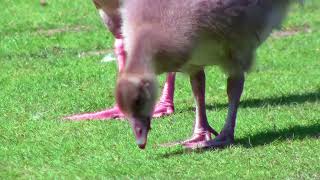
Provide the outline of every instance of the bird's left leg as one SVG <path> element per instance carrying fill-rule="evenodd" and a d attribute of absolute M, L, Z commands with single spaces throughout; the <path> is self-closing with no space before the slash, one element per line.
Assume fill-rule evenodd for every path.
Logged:
<path fill-rule="evenodd" d="M 163 88 L 161 97 L 157 104 L 156 105 L 153 115 L 154 118 L 172 114 L 174 111 L 174 95 L 175 83 L 175 79 L 176 73 L 172 72 L 171 72 L 167 74 L 167 78 Z"/>
<path fill-rule="evenodd" d="M 194 146 L 188 146 L 188 147 L 193 149 L 198 148 L 219 148 L 227 146 L 234 143 L 234 130 L 236 125 L 236 121 L 237 111 L 243 89 L 244 83 L 244 75 L 242 72 L 242 74 L 234 76 L 230 76 L 227 81 L 227 91 L 229 104 L 228 108 L 228 112 L 226 120 L 224 127 L 220 133 L 215 139 L 203 142 L 198 144 Z"/>
<path fill-rule="evenodd" d="M 192 86 L 192 90 L 194 95 L 196 106 L 196 117 L 193 132 L 193 136 L 189 139 L 185 141 L 182 142 L 182 145 L 187 146 L 185 147 L 193 146 L 201 142 L 205 142 L 211 140 L 211 134 L 218 135 L 218 134 L 209 124 L 207 120 L 205 102 L 205 74 L 203 70 L 201 70 L 195 74 L 190 77 L 190 81 Z"/>

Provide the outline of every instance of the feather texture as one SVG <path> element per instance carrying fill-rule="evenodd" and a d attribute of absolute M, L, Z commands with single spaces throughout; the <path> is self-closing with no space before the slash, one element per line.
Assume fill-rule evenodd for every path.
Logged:
<path fill-rule="evenodd" d="M 227 72 L 232 74 L 241 71 L 248 71 L 252 64 L 256 48 L 269 36 L 273 29 L 279 27 L 286 13 L 290 0 L 185 0 L 129 0 L 124 2 L 122 10 L 123 22 L 123 33 L 126 40 L 126 46 L 129 56 L 129 62 L 132 49 L 132 43 L 145 43 L 157 52 L 152 55 L 159 58 L 155 58 L 153 63 L 157 73 L 172 71 L 188 71 L 194 68 L 194 65 L 204 66 L 216 64 L 223 68 Z M 220 54 L 216 56 L 213 53 L 203 52 L 203 58 L 212 58 L 210 59 L 201 59 L 193 60 L 194 54 L 198 48 L 205 49 L 203 43 L 211 47 L 212 52 Z"/>

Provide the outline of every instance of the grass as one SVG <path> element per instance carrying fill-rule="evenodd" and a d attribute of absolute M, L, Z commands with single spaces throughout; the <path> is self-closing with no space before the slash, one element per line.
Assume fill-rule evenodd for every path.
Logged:
<path fill-rule="evenodd" d="M 117 121 L 65 122 L 60 117 L 75 113 L 99 110 L 113 105 L 114 101 L 113 93 L 116 74 L 116 64 L 101 63 L 102 56 L 88 53 L 112 48 L 113 37 L 104 28 L 91 1 L 67 1 L 59 0 L 49 1 L 49 6 L 41 7 L 37 1 L 32 2 L 3 0 L 0 4 L 0 73 L 0 179 L 46 179 L 61 178 L 65 179 L 114 178 L 143 178 L 172 179 L 176 178 L 261 179 L 320 179 L 320 149 L 320 121 L 320 15 L 318 11 L 320 4 L 319 0 L 307 0 L 303 8 L 294 6 L 291 11 L 284 28 L 285 33 L 270 38 L 258 51 L 257 62 L 251 73 L 247 77 L 244 93 L 239 111 L 236 133 L 236 142 L 234 146 L 221 150 L 199 151 L 188 151 L 180 147 L 162 148 L 159 144 L 186 138 L 190 135 L 194 116 L 190 86 L 187 77 L 179 74 L 177 78 L 175 98 L 176 110 L 174 115 L 153 121 L 153 129 L 149 136 L 149 143 L 145 151 L 138 150 L 128 122 Z M 217 129 L 222 129 L 227 110 L 226 83 L 226 78 L 218 68 L 207 68 L 207 93 L 208 115 L 211 125 Z M 161 76 L 159 81 L 163 82 L 165 76 Z"/>

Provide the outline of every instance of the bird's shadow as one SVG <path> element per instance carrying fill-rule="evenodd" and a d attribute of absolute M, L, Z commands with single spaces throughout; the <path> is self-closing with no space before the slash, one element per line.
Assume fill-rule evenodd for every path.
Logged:
<path fill-rule="evenodd" d="M 319 123 L 311 125 L 303 126 L 295 126 L 288 128 L 277 130 L 272 130 L 265 132 L 260 132 L 254 135 L 245 137 L 239 139 L 235 139 L 235 144 L 232 146 L 235 146 L 247 148 L 254 148 L 260 146 L 265 146 L 270 144 L 274 142 L 284 141 L 288 141 L 301 140 L 307 138 L 309 138 L 320 139 L 320 121 L 319 119 Z M 193 150 L 179 149 L 175 151 L 163 154 L 161 158 L 171 158 L 171 157 L 183 155 L 191 152 L 192 153 L 198 153 L 200 154 L 204 152 L 211 151 L 218 151 L 222 149 L 208 148 L 207 149 Z"/>
<path fill-rule="evenodd" d="M 243 147 L 248 148 L 252 148 L 254 147 L 267 145 L 272 143 L 276 141 L 286 141 L 301 140 L 307 138 L 312 138 L 319 139 L 320 137 L 320 118 L 318 124 L 314 124 L 305 126 L 301 126 L 299 125 L 288 128 L 277 130 L 272 130 L 265 132 L 261 132 L 252 136 L 245 137 L 238 139 L 236 139 L 236 145 L 240 145 Z"/>
<path fill-rule="evenodd" d="M 274 106 L 284 106 L 296 104 L 302 104 L 306 102 L 315 102 L 320 101 L 320 88 L 314 92 L 310 92 L 302 94 L 293 94 L 282 96 L 265 98 L 261 99 L 246 99 L 241 101 L 240 104 L 240 108 L 253 108 L 257 107 Z M 228 107 L 228 103 L 215 103 L 211 104 L 207 104 L 205 109 L 209 110 L 224 109 Z M 188 111 L 192 111 L 195 109 L 193 108 L 188 108 Z"/>
<path fill-rule="evenodd" d="M 241 146 L 245 148 L 253 148 L 258 146 L 262 146 L 270 144 L 276 141 L 280 141 L 299 140 L 306 138 L 313 138 L 320 139 L 320 118 L 318 123 L 310 125 L 304 126 L 295 126 L 283 129 L 277 130 L 272 130 L 265 132 L 261 132 L 251 136 L 244 137 L 239 139 L 235 139 L 235 146 Z M 284 96 L 267 98 L 263 99 L 248 99 L 241 102 L 240 107 L 243 108 L 249 108 L 269 106 L 283 106 L 295 104 L 301 104 L 307 102 L 316 102 L 320 100 L 320 88 L 314 92 L 310 92 L 302 94 L 293 94 Z M 191 151 L 183 149 L 180 149 L 175 151 L 168 153 L 162 155 L 163 158 L 168 158 L 185 154 L 189 152 L 203 153 L 209 150 L 213 150 L 215 151 L 220 149 L 211 149 Z M 210 104 L 206 106 L 208 110 L 221 109 L 226 108 L 229 104 L 216 104 L 210 105 Z M 192 108 L 188 110 L 193 110 Z"/>

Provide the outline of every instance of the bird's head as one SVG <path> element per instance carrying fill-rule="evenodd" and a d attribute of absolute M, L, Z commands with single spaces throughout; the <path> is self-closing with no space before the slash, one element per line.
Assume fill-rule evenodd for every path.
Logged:
<path fill-rule="evenodd" d="M 156 101 L 157 95 L 157 84 L 154 75 L 146 76 L 137 75 L 133 74 L 121 74 L 117 82 L 116 95 L 116 99 L 120 109 L 130 121 L 136 140 L 137 145 L 142 149 L 144 149 L 146 145 L 147 141 L 147 136 L 150 129 L 150 124 Z"/>

